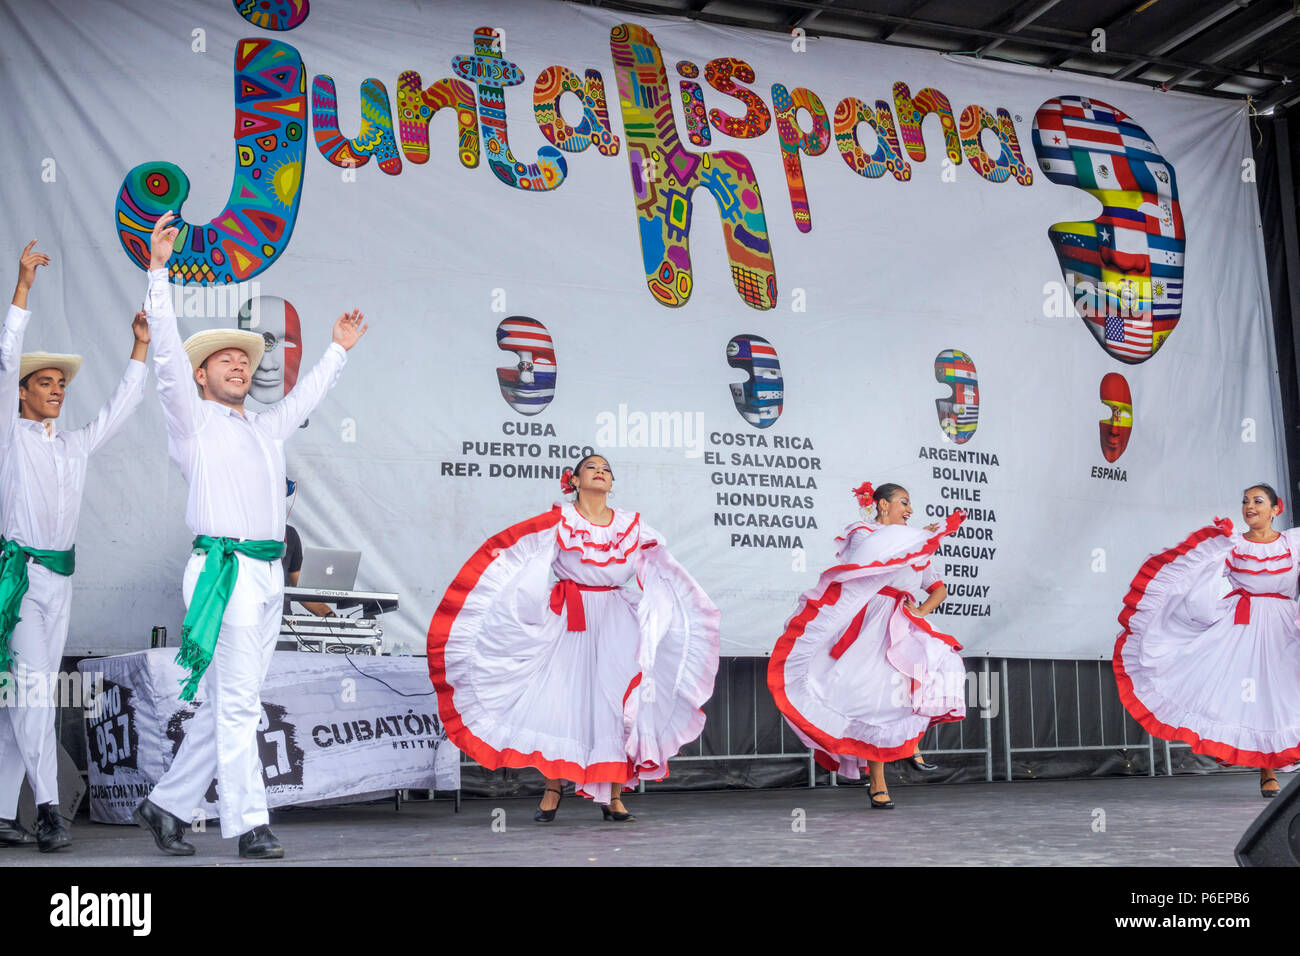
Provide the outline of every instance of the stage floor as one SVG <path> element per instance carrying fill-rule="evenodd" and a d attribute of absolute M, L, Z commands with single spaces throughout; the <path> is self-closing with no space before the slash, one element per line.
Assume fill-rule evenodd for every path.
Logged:
<path fill-rule="evenodd" d="M 392 803 L 273 812 L 273 828 L 287 850 L 284 862 L 245 864 L 235 859 L 235 840 L 222 841 L 215 825 L 189 837 L 199 850 L 195 857 L 173 859 L 157 852 L 149 836 L 139 828 L 93 824 L 83 815 L 73 823 L 71 849 L 45 856 L 32 849 L 0 849 L 0 867 L 49 866 L 199 865 L 316 866 L 455 865 L 459 866 L 918 865 L 1233 866 L 1232 848 L 1267 803 L 1258 795 L 1257 774 L 1232 774 L 894 787 L 895 810 L 872 811 L 863 786 L 786 790 L 631 794 L 626 799 L 639 821 L 624 825 L 602 822 L 597 805 L 567 795 L 553 824 L 533 823 L 534 799 L 465 799 L 458 814 L 449 799 L 406 803 L 396 812 Z"/>

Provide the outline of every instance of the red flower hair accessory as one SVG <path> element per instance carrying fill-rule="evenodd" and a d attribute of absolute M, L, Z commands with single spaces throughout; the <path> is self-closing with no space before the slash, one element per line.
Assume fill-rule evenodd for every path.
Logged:
<path fill-rule="evenodd" d="M 868 481 L 861 484 L 858 488 L 852 489 L 852 493 L 856 496 L 857 501 L 860 507 L 868 507 L 874 501 L 874 489 L 871 483 Z"/>
<path fill-rule="evenodd" d="M 560 481 L 561 481 L 562 493 L 567 494 L 574 492 L 573 482 L 574 472 L 572 468 L 566 467 L 562 473 Z"/>
<path fill-rule="evenodd" d="M 1283 513 L 1284 509 L 1284 503 L 1283 499 L 1279 496 L 1277 505 L 1279 517 Z"/>

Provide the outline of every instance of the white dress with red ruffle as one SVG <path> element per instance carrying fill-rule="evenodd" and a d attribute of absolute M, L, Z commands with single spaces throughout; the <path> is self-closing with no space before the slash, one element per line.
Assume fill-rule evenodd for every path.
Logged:
<path fill-rule="evenodd" d="M 904 607 L 906 598 L 922 604 L 924 594 L 943 584 L 930 561 L 945 535 L 955 532 L 963 517 L 955 513 L 938 532 L 858 521 L 839 536 L 838 564 L 823 573 L 815 587 L 805 593 L 775 647 L 769 665 L 768 682 L 778 707 L 801 740 L 814 750 L 818 764 L 856 780 L 867 760 L 889 761 L 911 756 L 924 732 L 935 723 L 960 720 L 965 717 L 965 676 L 959 643 Z"/>
<path fill-rule="evenodd" d="M 1114 656 L 1114 669 L 1122 702 L 1137 721 L 1155 737 L 1186 742 L 1193 750 L 1233 765 L 1282 769 L 1300 761 L 1300 629 L 1297 625 L 1297 547 L 1300 531 L 1289 529 L 1267 544 L 1254 543 L 1232 532 L 1232 521 L 1217 518 L 1215 524 L 1198 530 L 1175 547 L 1150 557 L 1138 572 L 1125 599 Z"/>
<path fill-rule="evenodd" d="M 700 734 L 705 720 L 700 708 L 711 696 L 719 660 L 719 611 L 636 512 L 616 510 L 609 526 L 592 525 L 569 502 L 515 525 L 490 539 L 468 560 L 446 592 L 428 631 L 428 661 L 442 719 L 452 743 L 488 769 L 535 767 L 551 778 L 574 780 L 579 793 L 608 804 L 612 786 L 629 787 L 639 778 L 663 779 L 669 758 Z M 628 586 L 635 577 L 641 585 L 640 596 Z"/>

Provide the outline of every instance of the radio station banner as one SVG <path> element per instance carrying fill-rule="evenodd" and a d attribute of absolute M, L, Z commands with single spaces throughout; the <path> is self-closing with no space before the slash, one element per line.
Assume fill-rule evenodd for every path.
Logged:
<path fill-rule="evenodd" d="M 409 789 L 456 790 L 460 785 L 459 751 L 447 741 L 423 661 L 411 658 L 367 657 L 352 665 L 340 655 L 275 652 L 261 695 L 263 712 L 256 732 L 269 808 Z M 132 823 L 131 814 L 171 765 L 188 726 L 205 702 L 178 700 L 183 670 L 174 663 L 175 649 L 160 648 L 79 663 L 84 685 L 95 689 L 85 708 L 91 816 L 98 823 Z M 212 820 L 217 817 L 215 778 L 203 809 Z"/>
<path fill-rule="evenodd" d="M 440 597 L 470 553 L 497 531 L 552 507 L 563 468 L 592 450 L 610 459 L 617 508 L 641 511 L 722 610 L 723 654 L 766 655 L 859 510 L 850 490 L 866 480 L 905 486 L 921 526 L 963 509 L 967 520 L 935 556 L 949 594 L 935 625 L 956 635 L 968 653 L 1053 658 L 1110 656 L 1124 595 L 1142 560 L 1220 515 L 1238 518 L 1241 490 L 1260 480 L 1288 488 L 1249 129 L 1244 105 L 996 62 L 804 35 L 755 32 L 553 2 L 197 0 L 183 4 L 0 0 L 0 30 L 14 38 L 0 64 L 9 130 L 0 145 L 6 204 L 0 246 L 12 264 L 32 236 L 56 258 L 37 278 L 26 347 L 86 354 L 61 425 L 87 422 L 119 376 L 144 288 L 150 226 L 167 209 L 184 221 L 171 271 L 183 333 L 237 324 L 262 331 L 270 348 L 254 378 L 249 408 L 276 402 L 325 351 L 337 315 L 359 307 L 371 325 L 330 394 L 285 448 L 299 491 L 291 518 L 307 545 L 362 549 L 359 587 L 400 593 L 401 611 L 384 621 L 389 649 L 419 653 Z M 153 624 L 179 626 L 181 569 L 188 553 L 184 481 L 168 460 L 161 409 L 153 397 L 91 465 L 80 531 L 71 650 L 102 653 L 140 647 Z"/>

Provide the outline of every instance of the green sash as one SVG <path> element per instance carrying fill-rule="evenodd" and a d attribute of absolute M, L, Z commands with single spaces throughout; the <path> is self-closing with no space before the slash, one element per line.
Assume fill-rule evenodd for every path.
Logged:
<path fill-rule="evenodd" d="M 193 547 L 196 552 L 206 552 L 207 558 L 196 584 L 182 627 L 182 643 L 174 662 L 192 671 L 189 676 L 181 680 L 180 700 L 192 700 L 202 676 L 211 662 L 218 638 L 223 617 L 237 578 L 238 562 L 235 552 L 263 561 L 275 561 L 284 554 L 284 541 L 256 540 L 237 541 L 229 538 L 200 535 L 194 539 Z"/>
<path fill-rule="evenodd" d="M 64 576 L 72 576 L 75 568 L 75 548 L 64 551 L 43 550 L 25 547 L 0 537 L 0 675 L 11 670 L 10 642 L 13 630 L 20 619 L 19 612 L 22 600 L 29 587 L 27 565 L 29 557 L 54 573 Z"/>

